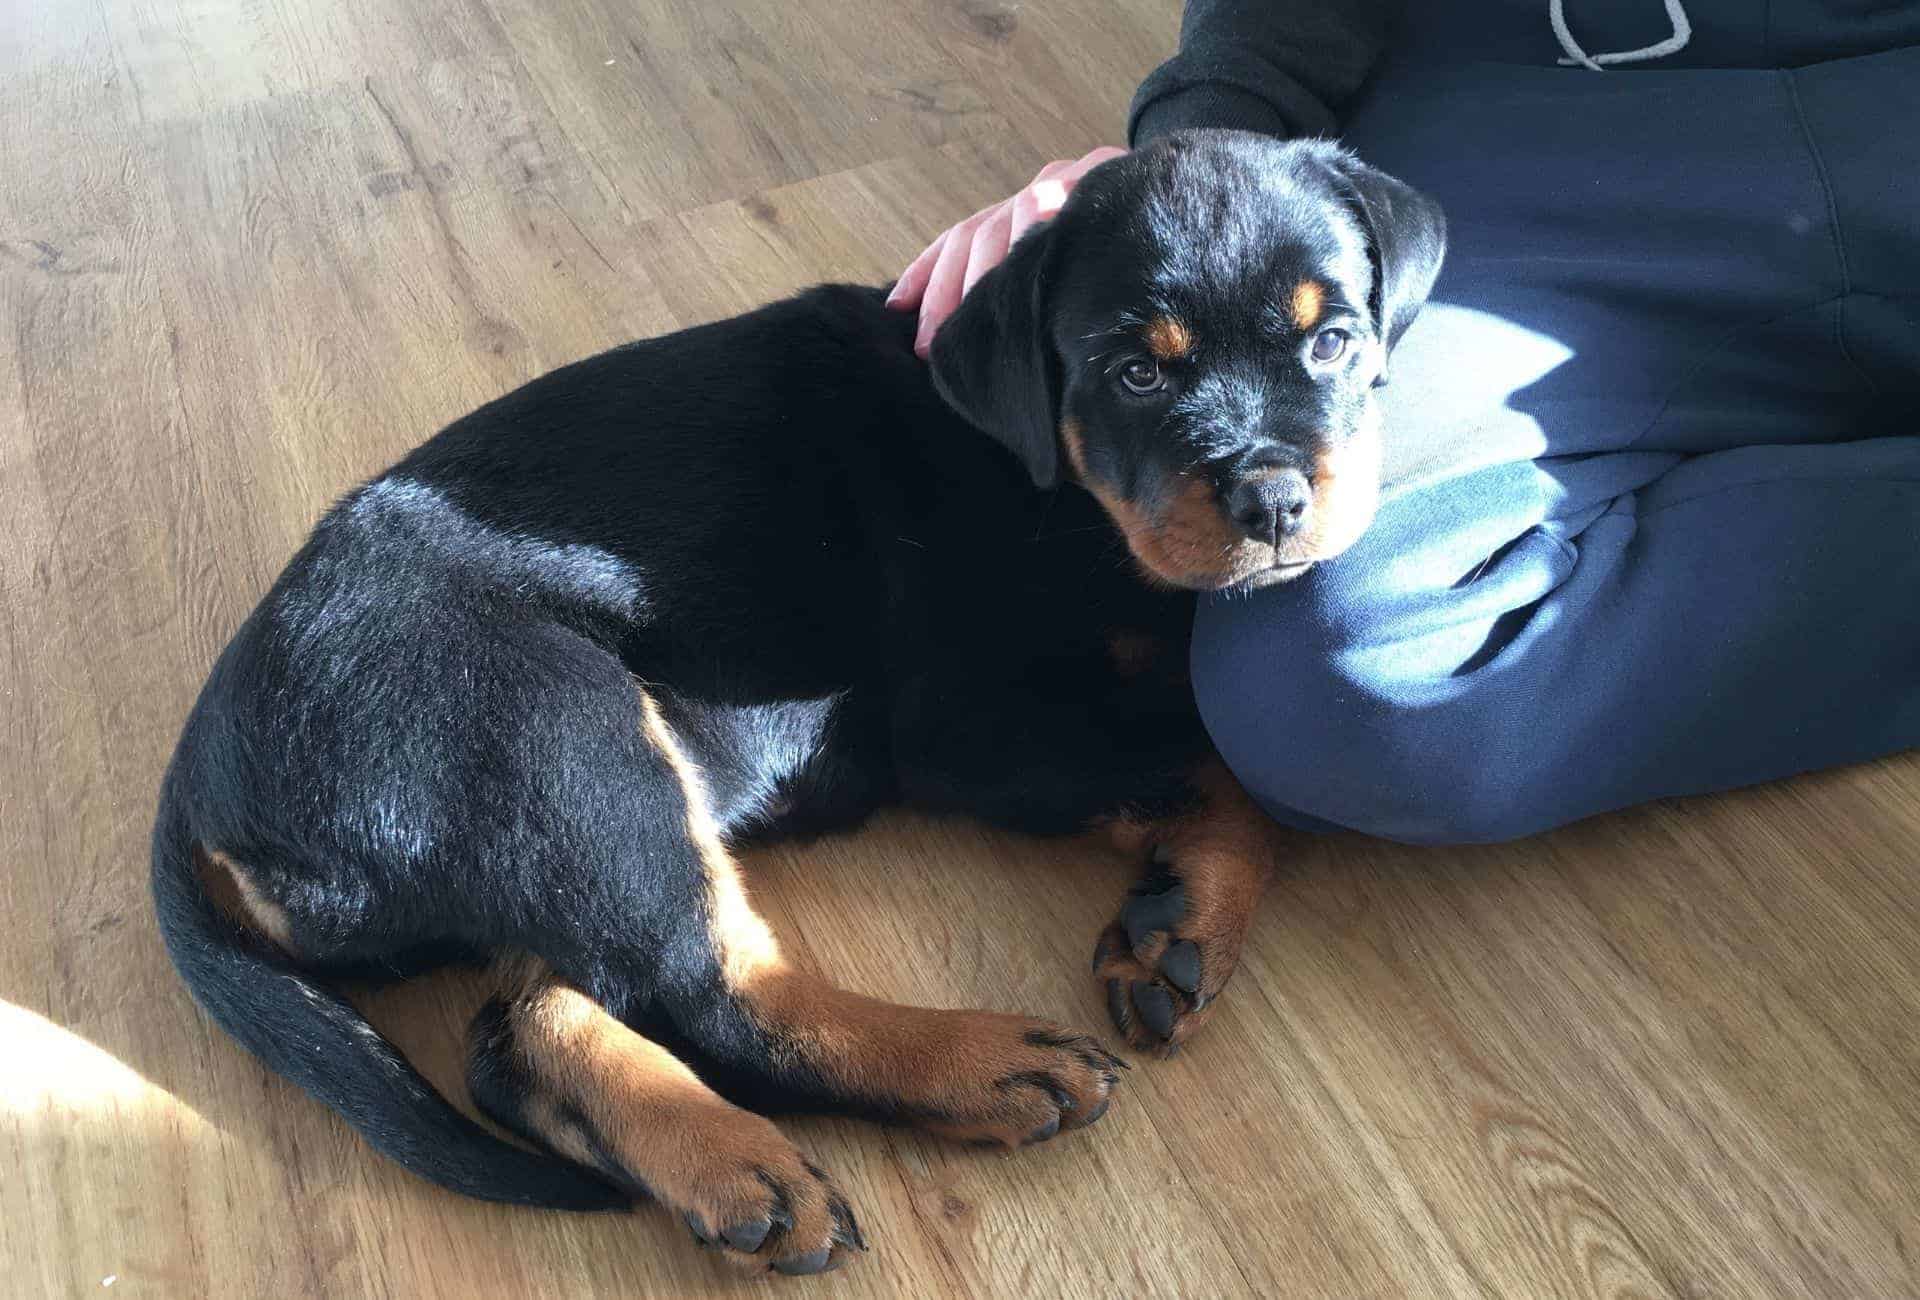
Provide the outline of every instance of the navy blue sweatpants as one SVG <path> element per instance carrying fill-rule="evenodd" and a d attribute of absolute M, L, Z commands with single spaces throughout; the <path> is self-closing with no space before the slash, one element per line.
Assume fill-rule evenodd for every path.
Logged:
<path fill-rule="evenodd" d="M 1345 137 L 1365 158 L 1439 197 L 1450 217 L 1452 251 L 1433 301 L 1392 357 L 1386 399 L 1391 492 L 1372 531 L 1349 553 L 1283 588 L 1202 604 L 1192 658 L 1200 707 L 1222 754 L 1252 793 L 1282 820 L 1419 842 L 1499 841 L 1649 798 L 1728 788 L 1920 745 L 1920 46 L 1796 68 L 1583 70 L 1423 57 L 1382 75 Z"/>

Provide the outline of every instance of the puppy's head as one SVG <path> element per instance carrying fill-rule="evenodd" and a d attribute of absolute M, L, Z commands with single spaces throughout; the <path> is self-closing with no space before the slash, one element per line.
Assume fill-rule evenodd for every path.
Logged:
<path fill-rule="evenodd" d="M 1388 351 L 1417 313 L 1438 273 L 1445 245 L 1443 217 L 1433 201 L 1324 141 L 1283 143 L 1244 132 L 1203 131 L 1180 134 L 1090 171 L 1055 220 L 1029 233 L 972 291 L 934 339 L 932 361 L 935 384 L 954 409 L 1022 456 L 1036 484 L 1049 487 L 1066 470 L 1103 504 L 1150 578 L 1196 591 L 1251 587 L 1285 580 L 1349 547 L 1370 524 L 1379 495 L 1379 422 L 1372 390 L 1383 381 Z"/>

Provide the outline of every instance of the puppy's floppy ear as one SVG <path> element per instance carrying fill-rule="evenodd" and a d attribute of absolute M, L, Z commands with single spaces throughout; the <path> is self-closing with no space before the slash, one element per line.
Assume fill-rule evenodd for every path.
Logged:
<path fill-rule="evenodd" d="M 1336 165 L 1349 190 L 1349 200 L 1363 222 L 1370 244 L 1374 281 L 1370 306 L 1387 349 L 1392 350 L 1425 303 L 1442 266 L 1446 247 L 1446 222 L 1439 204 L 1411 186 L 1342 152 Z"/>
<path fill-rule="evenodd" d="M 938 330 L 931 345 L 930 361 L 935 387 L 947 403 L 971 423 L 1012 449 L 1024 462 L 1036 486 L 1050 489 L 1058 479 L 1057 423 L 1059 395 L 1057 364 L 1046 328 L 1047 277 L 1053 258 L 1056 223 L 1050 222 L 1025 233 L 999 265 L 982 277 Z"/>

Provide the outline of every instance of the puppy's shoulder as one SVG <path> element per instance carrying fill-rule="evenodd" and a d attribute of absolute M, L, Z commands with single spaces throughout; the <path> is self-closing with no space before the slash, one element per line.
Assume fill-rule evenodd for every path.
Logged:
<path fill-rule="evenodd" d="M 809 288 L 790 300 L 789 306 L 840 345 L 858 353 L 867 364 L 889 363 L 923 372 L 924 366 L 911 351 L 917 316 L 911 312 L 891 310 L 885 306 L 886 289 L 846 283 L 826 283 Z"/>

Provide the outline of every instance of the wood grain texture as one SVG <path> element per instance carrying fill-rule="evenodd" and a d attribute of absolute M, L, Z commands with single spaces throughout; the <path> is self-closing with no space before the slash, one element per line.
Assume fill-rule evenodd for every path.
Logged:
<path fill-rule="evenodd" d="M 941 226 L 1008 192 L 1046 161 L 1115 137 L 1131 86 L 1175 40 L 1172 0 L 553 0 L 5 0 L 0 17 L 0 1032 L 0 1294 L 142 1296 L 692 1296 L 744 1289 L 661 1215 L 578 1218 L 476 1205 L 414 1182 L 208 1027 L 169 972 L 146 906 L 146 838 L 158 772 L 211 659 L 329 500 L 448 419 L 536 373 L 617 342 L 734 312 L 822 278 L 886 279 Z M 1134 1070 L 1099 1129 L 1009 1157 L 835 1120 L 785 1126 L 853 1197 L 875 1249 L 841 1274 L 774 1283 L 794 1295 L 1887 1296 L 1920 1295 L 1920 760 L 1910 757 L 1722 797 L 1644 808 L 1508 847 L 1421 851 L 1350 838 L 1304 843 L 1276 885 L 1212 1025 L 1185 1055 Z M 965 825 L 892 816 L 862 836 L 753 857 L 754 886 L 795 960 L 866 994 L 933 1005 L 994 1007 L 1105 1028 L 1085 962 L 1131 871 L 1091 843 L 1037 843 Z M 375 1019 L 458 1096 L 457 1034 L 481 992 L 454 974 L 369 1000 Z"/>

